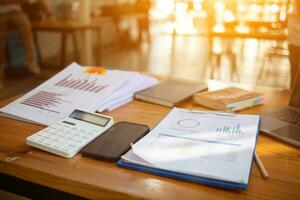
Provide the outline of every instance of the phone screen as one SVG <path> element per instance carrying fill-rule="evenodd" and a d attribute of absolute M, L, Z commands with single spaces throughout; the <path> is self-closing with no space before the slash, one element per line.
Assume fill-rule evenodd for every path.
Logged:
<path fill-rule="evenodd" d="M 83 156 L 91 157 L 102 160 L 112 161 L 116 161 L 125 153 L 130 149 L 131 143 L 135 143 L 151 130 L 147 125 L 145 125 L 127 122 L 118 122 L 105 132 L 94 140 L 89 144 L 81 151 Z"/>

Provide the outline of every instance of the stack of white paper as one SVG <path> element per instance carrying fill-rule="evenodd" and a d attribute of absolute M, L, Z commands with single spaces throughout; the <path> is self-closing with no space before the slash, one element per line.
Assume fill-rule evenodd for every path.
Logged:
<path fill-rule="evenodd" d="M 91 112 L 108 110 L 109 111 L 119 107 L 132 100 L 134 93 L 152 86 L 159 82 L 153 77 L 143 75 L 137 72 L 116 70 L 105 70 L 105 73 L 100 74 L 96 73 L 86 73 L 86 68 L 83 67 L 75 63 L 74 63 L 69 66 L 53 77 L 15 101 L 0 109 L 3 115 L 21 119 L 45 125 L 49 125 L 65 118 L 75 109 L 85 110 Z"/>

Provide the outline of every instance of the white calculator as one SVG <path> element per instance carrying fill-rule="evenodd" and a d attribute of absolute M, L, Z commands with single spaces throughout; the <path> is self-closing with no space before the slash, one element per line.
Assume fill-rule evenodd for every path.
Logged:
<path fill-rule="evenodd" d="M 113 118 L 108 116 L 92 113 L 87 112 L 79 110 L 74 110 L 68 117 L 63 120 L 52 125 L 26 138 L 26 141 L 28 145 L 47 151 L 64 157 L 69 158 L 73 156 L 79 152 L 82 148 L 104 132 L 113 125 Z"/>

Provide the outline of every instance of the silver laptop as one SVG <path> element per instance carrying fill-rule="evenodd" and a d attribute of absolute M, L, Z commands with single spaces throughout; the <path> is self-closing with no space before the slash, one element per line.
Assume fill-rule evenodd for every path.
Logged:
<path fill-rule="evenodd" d="M 273 113 L 269 113 L 262 115 L 261 125 L 260 130 L 264 132 L 273 137 L 286 142 L 294 145 L 300 148 L 300 70 L 299 68 L 296 78 L 292 91 L 288 107 L 282 109 L 274 112 Z"/>

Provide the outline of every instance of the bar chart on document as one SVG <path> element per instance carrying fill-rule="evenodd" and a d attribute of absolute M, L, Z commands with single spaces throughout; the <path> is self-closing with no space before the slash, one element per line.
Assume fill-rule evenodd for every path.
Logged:
<path fill-rule="evenodd" d="M 105 94 L 103 92 L 108 85 L 103 80 L 96 76 L 78 74 L 69 74 L 57 81 L 53 84 L 41 89 L 31 96 L 30 96 L 22 101 L 21 104 L 30 107 L 31 112 L 35 109 L 36 112 L 43 113 L 43 116 L 47 117 L 54 119 L 61 119 L 65 117 L 75 108 L 88 109 L 91 105 L 90 100 L 100 99 L 98 94 Z"/>
<path fill-rule="evenodd" d="M 181 111 L 177 117 L 172 118 L 167 122 L 170 126 L 166 126 L 170 130 L 165 130 L 165 133 L 160 133 L 160 135 L 165 136 L 172 136 L 169 134 L 171 132 L 173 137 L 189 140 L 200 141 L 198 142 L 219 144 L 235 146 L 239 146 L 239 138 L 243 137 L 245 133 L 244 129 L 241 125 L 242 121 L 238 120 L 234 117 L 226 117 L 217 115 L 209 114 L 190 113 L 186 111 Z"/>
<path fill-rule="evenodd" d="M 21 102 L 21 104 L 45 110 L 56 113 L 59 113 L 58 109 L 56 109 L 60 104 L 67 103 L 72 103 L 63 99 L 64 94 L 62 94 L 54 92 L 43 91 L 39 91 L 39 92 L 26 99 Z"/>
<path fill-rule="evenodd" d="M 58 121 L 68 116 L 75 108 L 79 109 L 91 111 L 93 105 L 105 98 L 113 91 L 121 85 L 123 80 L 117 72 L 108 72 L 102 75 L 92 74 L 87 74 L 84 72 L 84 68 L 76 64 L 72 64 L 41 85 L 2 109 L 1 110 L 7 113 L 13 113 L 15 116 L 31 120 L 38 123 L 48 125 Z"/>
<path fill-rule="evenodd" d="M 89 92 L 97 93 L 99 92 L 107 86 L 108 85 L 105 85 L 97 84 L 97 78 L 92 79 L 92 80 L 76 78 L 72 78 L 72 74 L 71 74 L 64 78 L 60 81 L 55 84 L 55 86 L 63 87 L 67 88 Z"/>
<path fill-rule="evenodd" d="M 73 110 L 74 104 L 72 100 L 72 94 L 65 91 L 59 91 L 48 88 L 47 90 L 41 90 L 30 96 L 21 101 L 20 104 L 16 105 L 20 111 L 26 115 L 30 115 L 31 119 L 38 120 L 43 124 L 51 124 L 67 116 L 68 110 Z M 40 116 L 40 120 L 38 119 Z"/>

